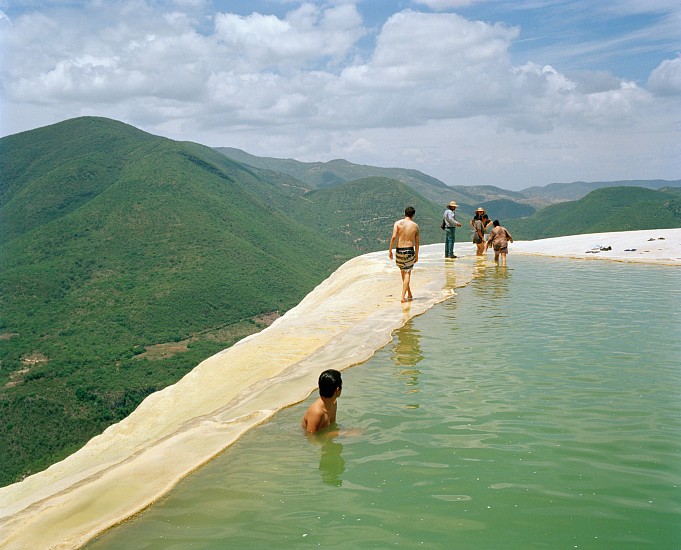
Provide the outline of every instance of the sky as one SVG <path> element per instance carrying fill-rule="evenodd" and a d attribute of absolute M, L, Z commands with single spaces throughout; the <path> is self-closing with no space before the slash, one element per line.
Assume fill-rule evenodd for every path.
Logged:
<path fill-rule="evenodd" d="M 341 158 L 357 164 L 417 169 L 450 185 L 492 185 L 511 190 L 558 182 L 646 179 L 681 180 L 681 3 L 676 0 L 371 0 L 90 0 L 0 0 L 0 137 L 87 115 L 113 118 L 153 134 L 214 147 L 236 147 L 255 155 L 315 162 Z"/>

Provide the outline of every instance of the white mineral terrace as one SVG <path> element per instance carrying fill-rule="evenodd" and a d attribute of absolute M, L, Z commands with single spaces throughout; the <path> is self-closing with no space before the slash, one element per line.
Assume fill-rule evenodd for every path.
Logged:
<path fill-rule="evenodd" d="M 266 329 L 203 361 L 179 382 L 146 398 L 130 416 L 103 432 L 70 457 L 18 483 L 0 489 L 0 549 L 77 548 L 101 532 L 144 509 L 170 490 L 178 481 L 225 449 L 247 430 L 267 420 L 280 409 L 304 400 L 315 387 L 319 372 L 328 368 L 344 369 L 363 362 L 390 341 L 393 332 L 411 318 L 453 295 L 456 288 L 466 285 L 477 274 L 494 265 L 489 252 L 485 259 L 475 258 L 473 244 L 456 244 L 458 259 L 444 261 L 442 244 L 424 246 L 412 277 L 413 302 L 400 304 L 400 273 L 384 252 L 366 254 L 344 264 L 299 304 Z M 681 266 L 681 228 L 620 233 L 604 233 L 514 243 L 509 246 L 509 267 L 518 253 L 591 259 L 654 263 Z"/>

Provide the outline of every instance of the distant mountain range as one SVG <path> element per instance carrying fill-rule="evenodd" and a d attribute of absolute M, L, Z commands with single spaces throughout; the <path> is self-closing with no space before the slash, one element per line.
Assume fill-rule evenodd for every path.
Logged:
<path fill-rule="evenodd" d="M 667 187 L 665 191 L 636 187 L 619 186 L 596 189 L 577 201 L 559 203 L 546 207 L 527 219 L 510 220 L 506 225 L 516 239 L 522 240 L 555 237 L 567 234 L 581 234 L 646 229 L 681 228 L 681 187 Z"/>
<path fill-rule="evenodd" d="M 681 187 L 681 180 L 622 180 L 624 181 L 592 182 L 552 183 L 542 187 L 535 186 L 520 191 L 524 195 L 539 198 L 551 203 L 567 201 L 574 201 L 580 199 L 593 191 L 604 188 L 623 187 L 636 187 L 659 190 Z"/>
<path fill-rule="evenodd" d="M 85 116 L 0 139 L 0 304 L 0 484 L 8 484 L 65 457 L 107 426 L 127 415 L 150 393 L 172 384 L 205 358 L 264 326 L 296 303 L 343 262 L 357 254 L 387 248 L 393 221 L 401 217 L 406 204 L 415 206 L 424 244 L 442 241 L 440 222 L 445 203 L 457 199 L 459 218 L 465 224 L 480 205 L 525 237 L 586 232 L 592 228 L 633 229 L 660 223 L 680 225 L 678 182 L 643 182 L 635 188 L 598 189 L 606 184 L 582 184 L 579 193 L 596 190 L 574 202 L 563 202 L 570 189 L 558 185 L 515 192 L 492 187 L 451 187 L 418 171 L 357 165 L 341 160 L 324 163 L 259 158 L 235 149 L 218 149 L 157 137 L 115 120 Z"/>
<path fill-rule="evenodd" d="M 442 206 L 454 199 L 460 206 L 459 211 L 473 212 L 479 205 L 490 211 L 499 211 L 503 206 L 503 214 L 499 215 L 505 219 L 530 216 L 537 209 L 560 202 L 579 200 L 592 191 L 606 187 L 616 187 L 625 186 L 657 189 L 681 187 L 681 180 L 637 180 L 602 182 L 552 183 L 542 187 L 534 186 L 518 191 L 511 191 L 493 186 L 448 186 L 441 181 L 416 170 L 399 168 L 385 168 L 354 164 L 344 160 L 334 160 L 327 162 L 301 162 L 296 160 L 254 156 L 239 149 L 227 147 L 221 147 L 216 150 L 235 160 L 256 167 L 287 174 L 306 184 L 311 189 L 332 188 L 354 180 L 370 177 L 381 177 L 397 180 L 412 188 L 424 197 Z M 524 208 L 515 205 L 525 205 Z"/>

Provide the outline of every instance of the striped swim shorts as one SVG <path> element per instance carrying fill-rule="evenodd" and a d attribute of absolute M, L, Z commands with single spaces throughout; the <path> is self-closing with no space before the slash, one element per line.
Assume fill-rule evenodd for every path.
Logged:
<path fill-rule="evenodd" d="M 404 271 L 408 271 L 412 269 L 414 265 L 415 261 L 415 251 L 414 247 L 396 247 L 396 264 L 400 269 Z"/>

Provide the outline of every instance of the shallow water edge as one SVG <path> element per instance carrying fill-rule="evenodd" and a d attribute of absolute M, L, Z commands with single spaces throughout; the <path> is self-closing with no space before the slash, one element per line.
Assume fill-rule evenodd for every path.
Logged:
<path fill-rule="evenodd" d="M 299 304 L 266 329 L 205 360 L 179 382 L 148 397 L 129 417 L 109 428 L 65 460 L 16 484 L 0 489 L 0 545 L 4 548 L 76 548 L 105 530 L 144 509 L 168 492 L 177 482 L 224 450 L 244 433 L 267 420 L 279 410 L 304 400 L 315 387 L 319 371 L 328 368 L 344 369 L 363 362 L 390 341 L 392 333 L 410 319 L 454 294 L 454 289 L 465 285 L 489 262 L 471 257 L 445 262 L 440 245 L 424 246 L 411 281 L 416 300 L 401 305 L 399 272 L 384 251 L 361 256 L 344 264 Z"/>
<path fill-rule="evenodd" d="M 152 507 L 85 546 L 92 549 L 241 548 L 257 549 L 318 547 L 342 549 L 403 547 L 410 548 L 612 548 L 637 550 L 681 547 L 680 400 L 681 329 L 679 307 L 681 271 L 667 267 L 515 256 L 507 269 L 490 268 L 451 297 L 394 331 L 392 341 L 365 362 L 345 372 L 338 430 L 307 438 L 299 428 L 300 417 L 317 395 L 282 411 L 186 479 Z"/>

